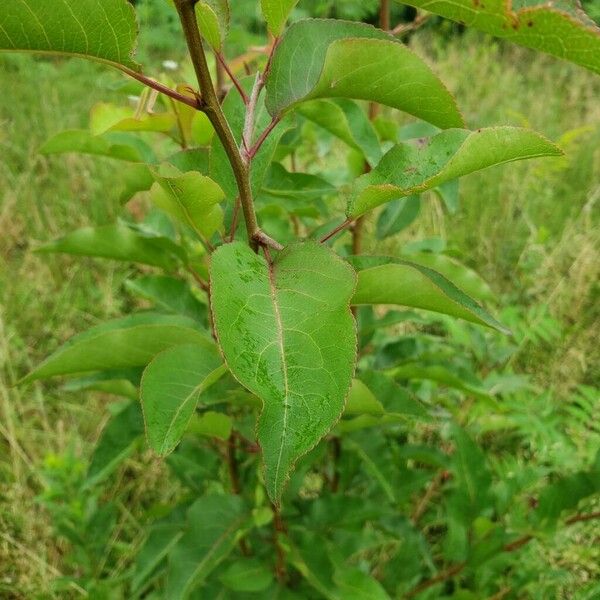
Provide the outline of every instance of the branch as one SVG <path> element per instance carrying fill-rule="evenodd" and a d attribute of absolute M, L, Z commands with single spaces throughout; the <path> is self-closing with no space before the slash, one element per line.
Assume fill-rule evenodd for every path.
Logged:
<path fill-rule="evenodd" d="M 425 580 L 410 591 L 405 594 L 405 598 L 411 598 L 423 591 L 439 583 L 441 583 L 453 577 L 462 571 L 468 563 L 463 562 L 450 566 L 436 575 L 435 577 Z M 502 547 L 502 552 L 512 552 L 519 549 L 534 539 L 534 534 L 527 534 L 508 543 Z M 564 525 L 568 526 L 579 522 L 583 522 L 596 519 L 600 519 L 600 511 L 591 513 L 574 515 L 565 520 Z"/>
<path fill-rule="evenodd" d="M 198 110 L 202 110 L 202 104 L 198 96 L 193 98 L 180 93 L 166 86 L 151 78 L 126 67 L 122 67 L 121 71 L 145 85 L 156 90 L 161 93 L 175 100 Z"/>
<path fill-rule="evenodd" d="M 231 130 L 223 112 L 213 85 L 196 17 L 194 6 L 194 0 L 175 0 L 175 5 L 178 12 L 191 58 L 202 94 L 202 107 L 214 128 L 226 152 L 234 174 L 244 215 L 249 242 L 256 249 L 254 236 L 260 231 L 254 207 L 250 182 L 248 166 L 242 158 Z"/>
<path fill-rule="evenodd" d="M 218 61 L 226 72 L 232 82 L 243 100 L 244 104 L 248 105 L 248 97 L 238 80 L 234 74 L 231 70 L 222 53 L 220 52 L 215 52 L 215 55 Z"/>
<path fill-rule="evenodd" d="M 324 243 L 326 242 L 338 233 L 343 230 L 350 226 L 353 221 L 352 217 L 347 219 L 337 226 L 335 228 L 320 239 L 320 243 Z"/>
<path fill-rule="evenodd" d="M 269 124 L 261 134 L 255 143 L 248 151 L 248 156 L 250 160 L 256 155 L 263 143 L 271 132 L 280 121 L 281 115 L 273 118 Z"/>

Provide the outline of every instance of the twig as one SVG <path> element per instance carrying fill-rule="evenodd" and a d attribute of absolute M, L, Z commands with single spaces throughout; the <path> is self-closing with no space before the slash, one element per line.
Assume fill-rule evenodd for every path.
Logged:
<path fill-rule="evenodd" d="M 235 75 L 231 70 L 222 53 L 220 52 L 216 52 L 215 55 L 219 63 L 224 69 L 243 100 L 244 104 L 248 105 L 248 97 L 246 93 L 243 89 L 239 81 Z"/>
<path fill-rule="evenodd" d="M 208 293 L 209 291 L 209 284 L 203 279 L 200 276 L 192 267 L 188 266 L 187 265 L 187 270 L 192 276 L 198 284 L 204 291 Z"/>
<path fill-rule="evenodd" d="M 442 483 L 444 482 L 448 475 L 448 471 L 440 471 L 433 479 L 430 483 L 425 493 L 416 507 L 411 518 L 414 525 L 416 525 L 425 512 L 431 500 L 438 491 Z"/>
<path fill-rule="evenodd" d="M 239 197 L 237 195 L 235 202 L 232 216 L 232 220 L 230 229 L 229 240 L 230 242 L 234 240 L 239 218 L 239 215 L 241 204 Z"/>
<path fill-rule="evenodd" d="M 275 116 L 269 124 L 261 134 L 255 143 L 248 151 L 248 156 L 251 160 L 257 153 L 264 142 L 268 136 L 281 120 L 281 116 Z"/>
<path fill-rule="evenodd" d="M 423 13 L 418 15 L 412 22 L 408 23 L 400 23 L 389 32 L 395 36 L 402 35 L 411 31 L 414 31 L 422 26 L 430 17 L 430 13 Z"/>
<path fill-rule="evenodd" d="M 175 100 L 198 110 L 202 110 L 202 103 L 199 95 L 196 92 L 194 98 L 187 96 L 168 87 L 151 78 L 131 69 L 124 67 L 119 67 L 124 73 L 145 85 L 152 88 L 165 95 Z"/>
<path fill-rule="evenodd" d="M 333 436 L 331 439 L 331 450 L 333 465 L 333 475 L 331 481 L 330 487 L 332 493 L 337 493 L 339 489 L 340 478 L 339 461 L 341 454 L 341 439 L 337 436 Z"/>
<path fill-rule="evenodd" d="M 278 242 L 269 236 L 261 230 L 258 230 L 253 236 L 253 240 L 259 245 L 263 247 L 269 247 L 275 250 L 279 251 L 283 249 L 283 246 Z"/>
<path fill-rule="evenodd" d="M 350 226 L 354 220 L 352 218 L 348 218 L 335 228 L 320 239 L 320 243 L 324 243 L 326 242 L 338 233 Z"/>
<path fill-rule="evenodd" d="M 285 554 L 279 542 L 279 534 L 287 534 L 287 529 L 282 519 L 279 508 L 275 504 L 271 504 L 273 515 L 273 542 L 275 547 L 276 553 L 275 574 L 279 583 L 284 584 L 287 579 L 287 572 L 285 560 Z"/>

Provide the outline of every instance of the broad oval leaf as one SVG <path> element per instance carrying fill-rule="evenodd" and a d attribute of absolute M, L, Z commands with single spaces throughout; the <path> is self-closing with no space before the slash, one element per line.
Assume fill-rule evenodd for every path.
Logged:
<path fill-rule="evenodd" d="M 463 319 L 481 325 L 485 325 L 506 334 L 511 332 L 490 315 L 470 297 L 442 275 L 432 269 L 422 265 L 389 257 L 357 257 L 349 259 L 358 271 L 358 284 L 351 304 L 395 304 L 417 308 L 445 314 Z"/>
<path fill-rule="evenodd" d="M 164 456 L 173 450 L 181 438 L 193 415 L 202 393 L 222 376 L 226 370 L 216 346 L 192 344 L 182 344 L 168 349 L 158 354 L 145 369 L 141 382 L 140 395 L 148 444 L 159 456 Z"/>
<path fill-rule="evenodd" d="M 126 0 L 1 0 L 0 5 L 0 50 L 65 54 L 79 56 L 94 60 L 137 71 L 140 66 L 131 59 L 135 49 L 137 37 L 137 27 L 134 7 Z"/>
<path fill-rule="evenodd" d="M 280 35 L 284 27 L 290 13 L 298 2 L 298 0 L 261 0 L 261 8 L 269 30 L 276 37 Z"/>
<path fill-rule="evenodd" d="M 199 27 L 202 34 L 211 47 L 218 51 L 220 50 L 229 30 L 230 14 L 230 10 L 228 0 L 200 0 L 195 4 L 195 9 Z"/>
<path fill-rule="evenodd" d="M 210 350 L 215 345 L 206 332 L 199 330 L 197 323 L 191 319 L 179 316 L 161 315 L 153 313 L 141 313 L 106 322 L 73 337 L 26 376 L 21 382 L 27 382 L 62 375 L 102 370 L 144 366 L 148 364 L 156 354 L 170 347 L 187 343 L 196 343 Z"/>
<path fill-rule="evenodd" d="M 144 235 L 140 232 L 122 223 L 117 223 L 98 227 L 85 227 L 72 232 L 63 237 L 45 244 L 37 248 L 35 252 L 46 253 L 63 253 L 82 256 L 104 258 L 128 262 L 136 262 L 155 266 L 170 270 L 174 268 L 179 262 L 185 260 L 184 250 L 170 239 L 164 236 L 156 236 Z"/>
<path fill-rule="evenodd" d="M 545 52 L 588 68 L 596 73 L 600 73 L 600 28 L 584 13 L 578 0 L 486 0 L 482 3 L 478 0 L 406 0 L 405 4 L 409 4 L 493 35 L 524 46 Z"/>
<path fill-rule="evenodd" d="M 218 184 L 211 179 L 195 171 L 189 171 L 183 174 L 170 166 L 169 175 L 153 174 L 156 182 L 151 189 L 151 196 L 153 203 L 171 216 L 194 230 L 199 236 L 210 237 L 221 227 L 223 220 L 223 212 L 218 203 L 224 199 L 224 193 Z"/>
<path fill-rule="evenodd" d="M 238 242 L 222 246 L 213 254 L 210 269 L 212 307 L 216 333 L 228 367 L 237 379 L 264 402 L 258 424 L 258 439 L 262 447 L 267 491 L 273 501 L 278 502 L 295 461 L 313 447 L 331 428 L 342 413 L 354 370 L 356 351 L 356 329 L 348 306 L 355 284 L 355 275 L 351 267 L 326 247 L 313 242 L 296 243 L 284 249 L 270 265 L 247 246 Z"/>
<path fill-rule="evenodd" d="M 426 63 L 391 35 L 367 25 L 337 20 L 310 19 L 301 21 L 291 26 L 285 33 L 273 56 L 266 83 L 267 92 L 266 105 L 270 113 L 276 116 L 307 99 L 342 97 L 374 101 L 399 109 L 444 128 L 464 126 L 463 119 L 452 96 Z"/>
<path fill-rule="evenodd" d="M 314 122 L 343 141 L 349 146 L 361 152 L 372 168 L 381 160 L 382 152 L 376 131 L 364 110 L 354 101 L 344 98 L 326 100 L 315 100 L 302 103 L 297 110 L 301 115 Z"/>
<path fill-rule="evenodd" d="M 204 580 L 234 548 L 237 541 L 243 534 L 243 530 L 250 522 L 250 517 L 244 506 L 243 500 L 239 496 L 211 494 L 200 498 L 193 503 L 187 514 L 187 527 L 183 536 L 172 549 L 168 557 L 168 573 L 165 597 L 171 600 L 182 600 L 189 597 L 190 592 Z"/>
<path fill-rule="evenodd" d="M 512 127 L 495 127 L 474 131 L 459 129 L 449 129 L 430 138 L 396 145 L 389 150 L 375 169 L 356 180 L 347 211 L 347 216 L 356 217 L 390 200 L 422 192 L 459 177 L 491 166 L 528 158 L 562 155 L 562 151 L 555 145 L 536 132 L 527 129 Z"/>

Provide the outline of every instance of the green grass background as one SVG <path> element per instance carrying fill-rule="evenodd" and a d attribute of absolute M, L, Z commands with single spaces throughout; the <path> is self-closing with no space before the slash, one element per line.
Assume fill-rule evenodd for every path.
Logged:
<path fill-rule="evenodd" d="M 42 466 L 71 459 L 82 470 L 106 418 L 109 398 L 99 393 L 67 393 L 51 382 L 24 388 L 13 386 L 20 377 L 70 335 L 131 309 L 131 300 L 123 293 L 122 282 L 135 270 L 127 265 L 32 253 L 37 244 L 84 225 L 111 223 L 120 212 L 116 195 L 120 175 L 112 162 L 73 155 L 43 157 L 36 150 L 51 135 L 66 128 L 86 127 L 90 107 L 97 101 L 118 99 L 119 75 L 81 61 L 38 61 L 29 57 L 11 56 L 0 61 L 0 375 L 0 598 L 52 597 L 50 580 L 72 569 L 66 545 L 54 536 L 51 518 L 35 499 L 46 489 Z M 461 182 L 461 211 L 450 217 L 436 200 L 430 197 L 418 223 L 392 240 L 379 243 L 368 237 L 367 248 L 393 250 L 409 240 L 438 236 L 446 240 L 449 250 L 487 278 L 497 295 L 500 316 L 517 310 L 526 333 L 509 367 L 517 373 L 529 374 L 550 396 L 558 409 L 582 386 L 600 388 L 598 252 L 600 244 L 600 78 L 580 68 L 528 51 L 499 44 L 486 37 L 472 34 L 444 41 L 424 31 L 412 39 L 415 49 L 427 57 L 457 97 L 471 127 L 506 124 L 530 126 L 559 142 L 567 152 L 564 158 L 516 164 L 470 176 Z M 104 493 L 117 498 L 122 510 L 117 533 L 107 552 L 117 553 L 116 565 L 125 564 L 142 538 L 146 507 L 167 502 L 176 491 L 161 485 L 165 471 L 161 463 L 146 455 L 129 460 L 126 468 Z M 532 549 L 540 564 L 567 570 L 566 590 L 600 576 L 597 527 L 591 524 L 565 534 L 551 550 Z M 556 332 L 539 336 L 536 331 L 541 322 Z"/>

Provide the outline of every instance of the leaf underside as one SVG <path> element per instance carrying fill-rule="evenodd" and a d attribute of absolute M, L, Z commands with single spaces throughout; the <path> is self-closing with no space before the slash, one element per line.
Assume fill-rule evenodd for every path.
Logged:
<path fill-rule="evenodd" d="M 355 274 L 349 265 L 327 248 L 311 241 L 291 245 L 282 251 L 271 266 L 242 242 L 223 245 L 213 254 L 210 270 L 212 307 L 216 332 L 229 369 L 242 384 L 263 400 L 263 410 L 258 422 L 257 434 L 263 451 L 267 491 L 274 502 L 278 502 L 289 474 L 297 458 L 306 453 L 330 430 L 342 412 L 353 374 L 356 351 L 356 329 L 348 305 L 355 286 Z"/>

